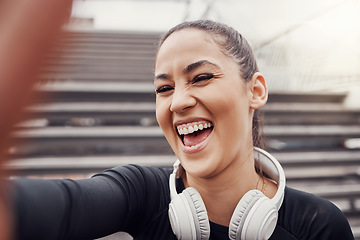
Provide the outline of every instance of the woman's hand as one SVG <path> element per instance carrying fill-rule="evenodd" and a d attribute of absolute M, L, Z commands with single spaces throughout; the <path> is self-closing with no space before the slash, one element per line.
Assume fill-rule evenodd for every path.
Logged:
<path fill-rule="evenodd" d="M 20 120 L 20 115 L 22 108 L 29 104 L 35 96 L 31 90 L 36 81 L 36 75 L 46 54 L 52 45 L 60 36 L 62 26 L 69 17 L 71 12 L 72 0 L 6 0 L 0 2 L 0 173 L 4 162 L 4 157 L 2 153 L 4 152 L 8 143 L 8 136 L 14 124 Z M 11 220 L 6 212 L 8 208 L 6 204 L 6 195 L 3 184 L 0 180 L 0 240 L 6 239 L 10 239 L 10 224 Z"/>

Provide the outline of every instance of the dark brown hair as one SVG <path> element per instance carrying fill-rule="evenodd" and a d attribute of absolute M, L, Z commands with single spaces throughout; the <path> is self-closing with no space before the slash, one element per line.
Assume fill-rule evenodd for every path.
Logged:
<path fill-rule="evenodd" d="M 234 60 L 238 64 L 240 71 L 240 75 L 244 80 L 246 82 L 250 81 L 254 74 L 259 71 L 252 49 L 246 39 L 237 31 L 231 27 L 227 26 L 227 25 L 209 20 L 199 20 L 195 21 L 182 23 L 172 28 L 162 37 L 158 46 L 158 51 L 166 39 L 173 33 L 183 29 L 192 28 L 204 31 L 210 34 L 223 53 Z M 262 136 L 262 122 L 259 111 L 255 109 L 253 120 L 252 134 L 254 146 L 265 148 L 265 141 Z"/>

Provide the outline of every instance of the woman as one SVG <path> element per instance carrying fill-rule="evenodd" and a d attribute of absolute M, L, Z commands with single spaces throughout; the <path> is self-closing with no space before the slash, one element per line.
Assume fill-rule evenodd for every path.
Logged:
<path fill-rule="evenodd" d="M 19 180 L 15 187 L 16 231 L 20 239 L 91 239 L 107 235 L 117 231 L 126 231 L 136 239 L 267 239 L 344 239 L 353 239 L 349 224 L 339 209 L 327 200 L 289 188 L 284 188 L 285 180 L 281 167 L 272 156 L 260 149 L 254 147 L 259 145 L 256 122 L 254 112 L 266 103 L 268 94 L 264 77 L 259 73 L 252 51 L 244 38 L 230 27 L 210 21 L 196 21 L 181 24 L 170 30 L 160 42 L 155 64 L 156 117 L 165 136 L 180 162 L 176 163 L 173 171 L 166 169 L 143 167 L 133 165 L 113 168 L 86 180 Z"/>

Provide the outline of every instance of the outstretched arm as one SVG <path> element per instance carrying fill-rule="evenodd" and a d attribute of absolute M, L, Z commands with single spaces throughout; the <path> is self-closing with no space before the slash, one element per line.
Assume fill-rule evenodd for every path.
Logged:
<path fill-rule="evenodd" d="M 150 239 L 157 239 L 148 235 L 161 232 L 161 235 L 168 234 L 172 235 L 170 224 L 167 217 L 167 210 L 170 199 L 168 181 L 171 170 L 157 168 L 143 167 L 132 165 L 114 168 L 99 174 L 90 179 L 76 180 L 19 179 L 15 181 L 13 198 L 15 217 L 15 231 L 19 240 L 35 239 L 39 240 L 66 239 L 66 240 L 93 239 L 105 236 L 118 231 L 123 231 L 135 236 L 141 233 Z M 169 227 L 156 225 L 164 212 Z"/>

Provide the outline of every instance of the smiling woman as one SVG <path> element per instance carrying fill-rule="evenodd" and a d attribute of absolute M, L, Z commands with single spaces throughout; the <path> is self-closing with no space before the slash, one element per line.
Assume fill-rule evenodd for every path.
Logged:
<path fill-rule="evenodd" d="M 119 231 L 129 232 L 135 239 L 308 239 L 353 239 L 349 224 L 340 210 L 327 200 L 286 187 L 285 176 L 281 166 L 274 157 L 259 147 L 259 141 L 256 110 L 262 107 L 267 101 L 268 93 L 265 79 L 258 69 L 250 46 L 238 32 L 228 26 L 210 21 L 197 21 L 182 23 L 170 30 L 160 42 L 155 63 L 156 118 L 167 140 L 178 158 L 173 170 L 133 165 L 117 167 L 96 175 L 90 179 L 74 181 L 66 180 L 16 180 L 15 193 L 16 230 L 20 239 L 93 239 Z"/>
<path fill-rule="evenodd" d="M 267 90 L 264 79 L 260 73 L 253 74 L 250 79 L 244 79 L 241 69 L 231 56 L 225 55 L 213 37 L 205 31 L 200 31 L 194 28 L 187 28 L 175 32 L 164 39 L 158 52 L 155 67 L 155 87 L 157 93 L 156 104 L 156 116 L 166 138 L 185 169 L 193 169 L 197 176 L 215 174 L 226 170 L 243 169 L 246 176 L 253 172 L 252 178 L 256 182 L 256 175 L 252 161 L 244 161 L 252 156 L 252 122 L 254 110 L 265 104 L 267 97 Z M 198 135 L 202 140 L 196 140 L 197 144 L 188 145 L 180 139 L 176 128 L 180 126 L 192 125 L 199 121 L 204 121 L 212 126 L 206 129 L 207 134 Z M 249 187 L 242 184 L 243 194 Z M 244 164 L 253 170 L 249 171 L 244 166 L 239 167 Z M 157 76 L 168 76 L 161 79 Z M 196 139 L 193 133 L 192 140 Z"/>

